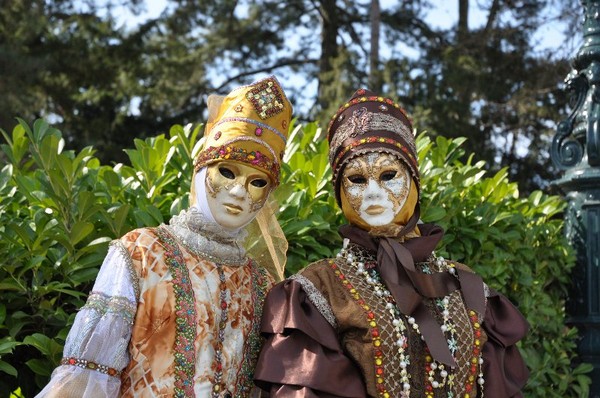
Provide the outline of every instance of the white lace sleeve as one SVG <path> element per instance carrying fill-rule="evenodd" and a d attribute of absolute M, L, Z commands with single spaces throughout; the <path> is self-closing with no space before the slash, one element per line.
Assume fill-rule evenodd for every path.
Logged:
<path fill-rule="evenodd" d="M 128 347 L 139 294 L 138 281 L 132 266 L 130 255 L 120 241 L 114 241 L 111 245 L 97 277 L 94 287 L 85 304 L 78 313 L 66 341 L 61 366 L 56 368 L 49 383 L 36 397 L 80 397 L 84 398 L 117 397 L 120 389 L 120 373 L 127 365 L 129 361 Z"/>

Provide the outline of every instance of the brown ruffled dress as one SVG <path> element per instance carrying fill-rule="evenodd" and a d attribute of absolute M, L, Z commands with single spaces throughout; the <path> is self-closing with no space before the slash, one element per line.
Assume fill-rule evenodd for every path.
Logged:
<path fill-rule="evenodd" d="M 255 383 L 275 397 L 481 397 L 495 398 L 519 397 L 529 374 L 515 344 L 526 335 L 528 325 L 522 315 L 503 295 L 490 289 L 465 265 L 434 257 L 432 249 L 441 237 L 439 227 L 419 225 L 424 237 L 404 246 L 411 254 L 415 263 L 414 271 L 403 269 L 394 276 L 381 270 L 382 254 L 366 239 L 353 239 L 337 258 L 318 261 L 275 287 L 268 294 L 264 309 L 262 331 L 267 336 L 255 372 Z M 409 316 L 402 313 L 392 291 L 400 291 L 421 292 Z M 442 332 L 438 335 L 426 330 L 434 325 Z M 422 314 L 417 315 L 421 306 L 425 309 Z M 435 298 L 435 291 L 443 293 Z"/>

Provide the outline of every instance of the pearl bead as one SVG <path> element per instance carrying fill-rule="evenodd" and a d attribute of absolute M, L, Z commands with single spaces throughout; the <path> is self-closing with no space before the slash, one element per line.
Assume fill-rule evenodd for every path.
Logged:
<path fill-rule="evenodd" d="M 408 323 L 410 324 L 414 324 L 415 323 L 415 319 L 413 317 L 409 317 L 408 319 Z"/>
<path fill-rule="evenodd" d="M 445 317 L 449 317 L 450 314 L 448 310 L 444 310 L 443 312 L 443 316 Z"/>
<path fill-rule="evenodd" d="M 478 381 L 479 384 L 482 385 L 486 382 L 485 381 L 483 378 L 479 378 Z"/>
<path fill-rule="evenodd" d="M 484 363 L 482 362 L 484 362 L 482 358 L 479 358 L 478 362 L 480 365 Z"/>
<path fill-rule="evenodd" d="M 399 325 L 401 321 L 398 319 L 394 319 L 392 322 L 392 323 L 394 326 L 398 326 Z"/>
<path fill-rule="evenodd" d="M 389 301 L 386 305 L 386 308 L 389 309 L 393 309 L 394 307 L 395 306 L 391 303 Z"/>
<path fill-rule="evenodd" d="M 439 386 L 439 382 L 435 381 L 432 382 L 432 387 L 434 388 L 438 388 Z"/>
<path fill-rule="evenodd" d="M 431 369 L 433 370 L 437 369 L 437 364 L 434 362 L 433 361 L 430 365 Z"/>
<path fill-rule="evenodd" d="M 403 369 L 405 369 L 407 367 L 407 363 L 405 361 L 401 361 L 400 363 L 400 367 Z"/>
<path fill-rule="evenodd" d="M 408 383 L 404 383 L 403 385 L 403 389 L 406 391 L 410 390 L 410 384 Z"/>
<path fill-rule="evenodd" d="M 457 272 L 456 271 L 454 267 L 450 267 L 452 268 L 449 268 L 448 272 L 453 275 Z"/>
<path fill-rule="evenodd" d="M 446 332 L 448 328 L 446 325 L 441 325 L 441 328 L 442 332 Z"/>
<path fill-rule="evenodd" d="M 440 375 L 442 378 L 446 378 L 448 374 L 446 370 L 442 370 L 440 371 Z"/>

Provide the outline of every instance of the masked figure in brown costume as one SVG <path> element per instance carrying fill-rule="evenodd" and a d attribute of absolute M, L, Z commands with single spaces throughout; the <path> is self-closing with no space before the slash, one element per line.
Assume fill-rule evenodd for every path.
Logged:
<path fill-rule="evenodd" d="M 340 229 L 345 243 L 336 258 L 317 261 L 273 288 L 267 297 L 261 329 L 268 339 L 260 355 L 254 381 L 274 397 L 481 397 L 496 398 L 517 397 L 528 376 L 528 372 L 515 345 L 527 332 L 527 323 L 519 312 L 505 297 L 491 289 L 465 265 L 436 256 L 433 251 L 444 233 L 439 226 L 419 223 L 419 198 L 420 186 L 416 150 L 410 121 L 398 104 L 361 89 L 336 113 L 329 126 L 330 159 L 336 198 L 350 224 Z"/>
<path fill-rule="evenodd" d="M 276 263 L 278 248 L 284 251 L 288 243 L 274 240 L 273 231 L 280 227 L 264 205 L 271 191 L 279 182 L 279 172 L 291 115 L 291 107 L 277 80 L 271 77 L 233 91 L 226 97 L 210 96 L 208 100 L 209 115 L 203 148 L 196 159 L 191 196 L 192 207 L 159 227 L 135 229 L 112 243 L 87 302 L 78 313 L 65 345 L 64 357 L 40 397 L 182 397 L 251 397 L 258 393 L 252 381 L 254 367 L 262 341 L 259 332 L 264 296 L 276 279 L 282 279 L 283 262 Z M 265 247 L 252 256 L 244 249 L 245 237 L 254 243 L 253 248 Z"/>

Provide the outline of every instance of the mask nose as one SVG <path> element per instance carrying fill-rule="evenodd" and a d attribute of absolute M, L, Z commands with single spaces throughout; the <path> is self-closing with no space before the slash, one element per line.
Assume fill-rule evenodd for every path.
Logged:
<path fill-rule="evenodd" d="M 367 186 L 364 193 L 365 199 L 367 199 L 371 201 L 374 201 L 382 198 L 382 191 L 378 184 L 373 180 L 369 179 Z"/>
<path fill-rule="evenodd" d="M 241 183 L 236 183 L 229 191 L 230 195 L 237 198 L 242 199 L 244 198 L 246 194 L 246 190 L 244 188 Z"/>

